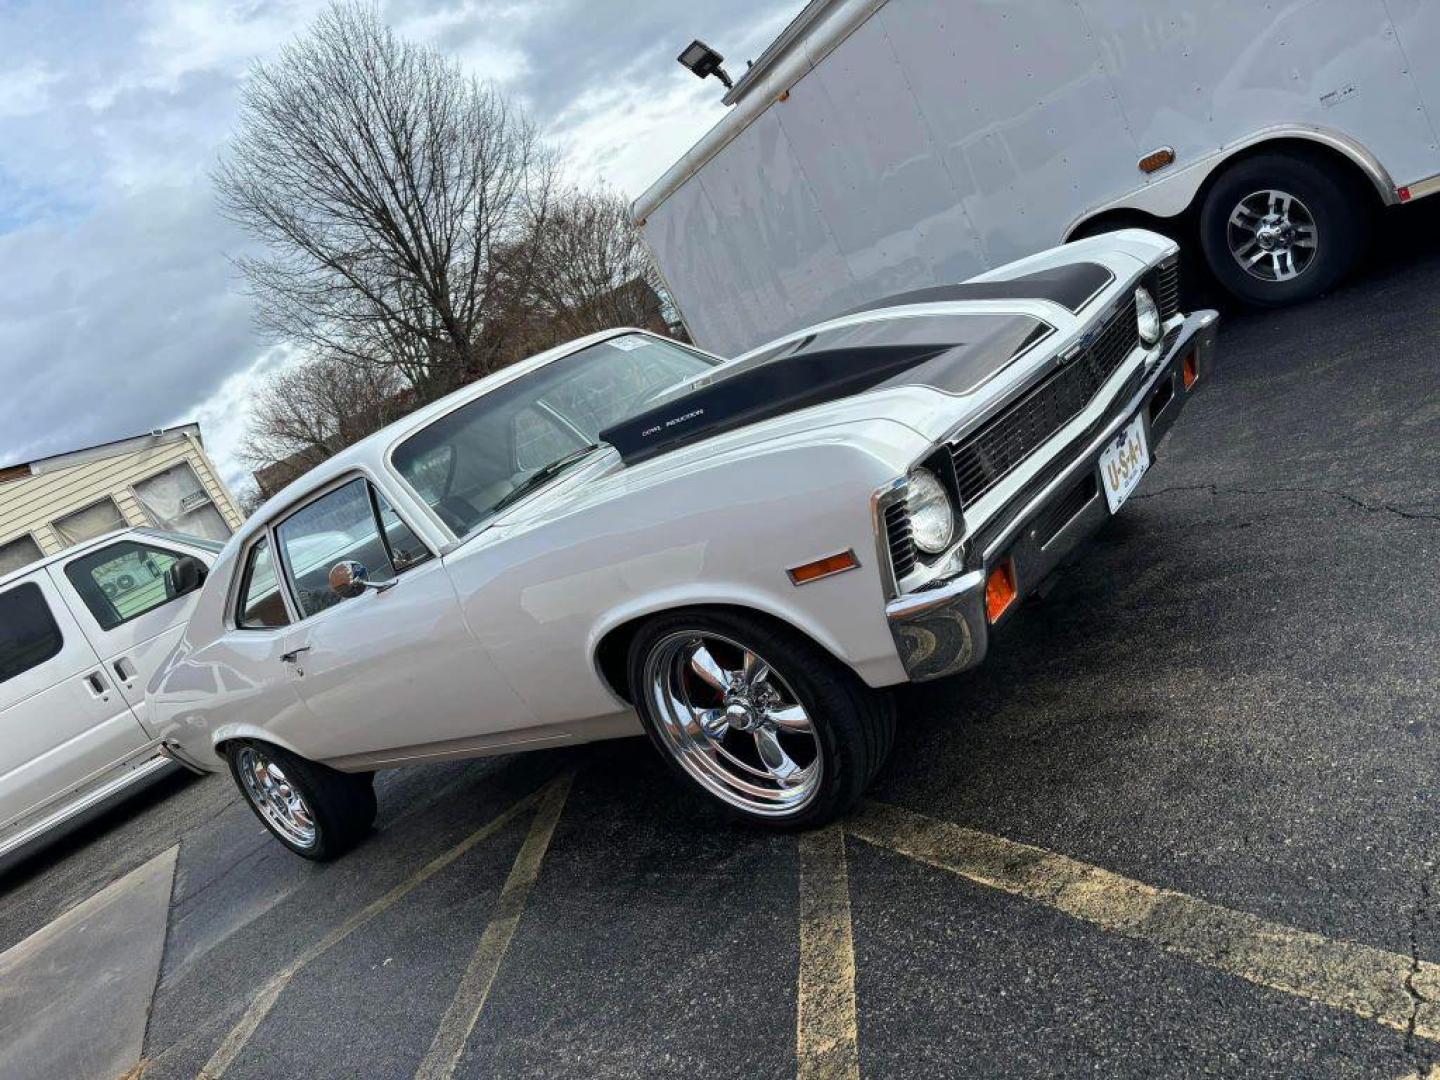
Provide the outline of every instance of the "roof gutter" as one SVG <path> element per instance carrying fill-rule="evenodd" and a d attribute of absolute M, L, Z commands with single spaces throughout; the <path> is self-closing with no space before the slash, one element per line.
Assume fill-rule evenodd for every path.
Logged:
<path fill-rule="evenodd" d="M 631 219 L 640 227 L 656 209 L 805 75 L 815 67 L 888 0 L 836 0 L 831 6 L 814 14 L 811 31 L 802 37 L 797 33 L 792 40 L 789 50 L 778 54 L 768 64 L 770 70 L 753 69 L 725 100 L 736 99 L 735 109 L 713 127 L 632 204 Z"/>

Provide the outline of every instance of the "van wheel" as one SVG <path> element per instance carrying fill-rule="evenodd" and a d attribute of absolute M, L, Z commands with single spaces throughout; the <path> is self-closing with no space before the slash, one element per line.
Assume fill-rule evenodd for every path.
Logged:
<path fill-rule="evenodd" d="M 1308 158 L 1272 153 L 1246 158 L 1225 171 L 1207 194 L 1200 215 L 1200 243 L 1208 265 L 1222 286 L 1242 301 L 1259 306 L 1278 306 L 1310 299 L 1333 287 L 1353 266 L 1361 252 L 1370 203 L 1354 183 Z"/>
<path fill-rule="evenodd" d="M 327 861 L 339 857 L 360 842 L 372 825 L 377 812 L 372 773 L 347 774 L 302 758 L 279 747 L 255 740 L 241 740 L 229 745 L 227 756 L 232 776 L 253 812 L 271 833 L 292 852 L 315 861 Z"/>
<path fill-rule="evenodd" d="M 655 745 L 683 781 L 743 820 L 773 828 L 808 828 L 821 826 L 852 806 L 887 758 L 893 740 L 894 714 L 890 697 L 865 686 L 851 671 L 802 635 L 764 620 L 738 613 L 693 611 L 658 617 L 645 625 L 631 642 L 628 677 L 642 722 Z"/>

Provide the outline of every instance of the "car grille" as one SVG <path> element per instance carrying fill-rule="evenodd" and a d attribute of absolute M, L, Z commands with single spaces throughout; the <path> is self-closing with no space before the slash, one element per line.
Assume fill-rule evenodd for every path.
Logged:
<path fill-rule="evenodd" d="M 1052 374 L 995 418 L 951 447 L 960 496 L 964 504 L 977 500 L 1079 414 L 1139 343 L 1133 297 L 1112 317 L 1097 339 L 1076 358 Z"/>
<path fill-rule="evenodd" d="M 906 499 L 902 498 L 886 508 L 884 512 L 884 521 L 887 543 L 894 577 L 897 581 L 913 570 L 917 558 Z"/>
<path fill-rule="evenodd" d="M 1178 256 L 1157 268 L 1155 280 L 1155 299 L 1161 315 L 1162 321 L 1171 318 L 1179 309 L 1179 271 Z"/>

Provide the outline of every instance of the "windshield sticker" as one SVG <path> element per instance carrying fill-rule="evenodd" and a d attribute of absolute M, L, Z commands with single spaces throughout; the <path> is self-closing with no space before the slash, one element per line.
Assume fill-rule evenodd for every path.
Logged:
<path fill-rule="evenodd" d="M 648 342 L 643 336 L 631 334 L 618 337 L 609 340 L 607 344 L 625 351 L 631 351 L 644 347 Z"/>

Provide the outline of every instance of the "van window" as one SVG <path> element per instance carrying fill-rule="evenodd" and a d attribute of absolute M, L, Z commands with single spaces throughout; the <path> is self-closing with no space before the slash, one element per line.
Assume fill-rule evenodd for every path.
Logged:
<path fill-rule="evenodd" d="M 125 540 L 101 548 L 69 562 L 65 568 L 66 575 L 100 627 L 107 631 L 164 605 L 178 596 L 167 573 L 180 557 L 179 553 L 129 540 Z"/>
<path fill-rule="evenodd" d="M 261 629 L 288 625 L 290 621 L 280 590 L 274 562 L 268 539 L 262 539 L 250 550 L 241 589 L 240 607 L 236 622 L 240 628 Z"/>
<path fill-rule="evenodd" d="M 0 683 L 9 680 L 52 658 L 60 652 L 63 642 L 62 636 L 38 585 L 33 582 L 27 582 L 0 594 Z"/>
<path fill-rule="evenodd" d="M 371 581 L 378 583 L 391 579 L 400 570 L 410 567 L 429 554 L 386 502 L 373 500 L 370 486 L 364 479 L 357 479 L 302 507 L 279 525 L 276 534 L 303 618 L 338 604 L 341 598 L 329 588 L 329 570 L 340 561 L 355 560 L 365 565 Z M 386 521 L 383 534 L 378 521 Z"/>

